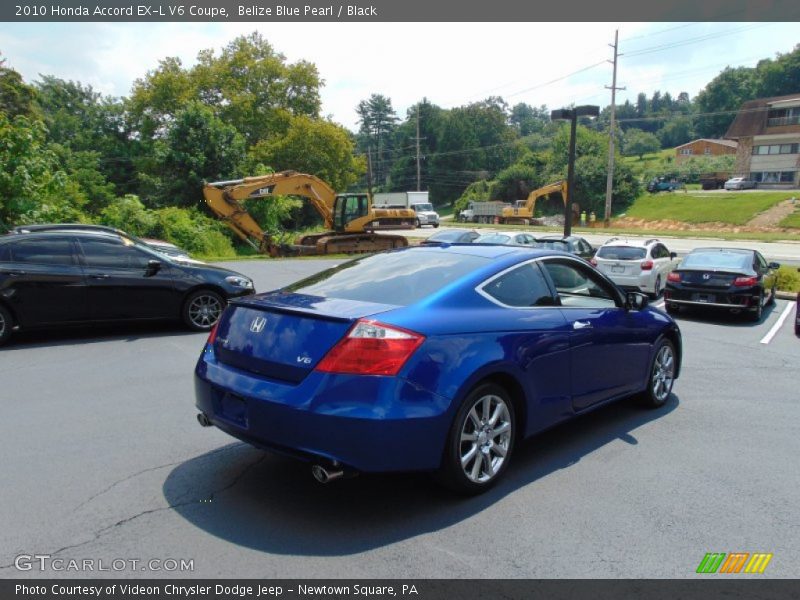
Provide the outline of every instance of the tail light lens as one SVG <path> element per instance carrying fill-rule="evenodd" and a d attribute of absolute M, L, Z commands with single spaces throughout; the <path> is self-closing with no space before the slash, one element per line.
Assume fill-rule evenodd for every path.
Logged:
<path fill-rule="evenodd" d="M 648 270 L 652 270 L 654 264 L 652 260 L 646 260 L 641 263 L 641 269 L 646 271 Z"/>
<path fill-rule="evenodd" d="M 346 336 L 330 350 L 317 366 L 315 370 L 331 373 L 338 373 L 372 375 L 396 375 L 408 359 L 425 340 L 425 336 L 414 332 L 370 320 L 359 320 L 350 330 Z"/>
<path fill-rule="evenodd" d="M 217 331 L 219 323 L 219 321 L 216 322 L 210 331 L 207 341 L 207 345 L 213 345 L 217 335 Z"/>
<path fill-rule="evenodd" d="M 680 283 L 681 281 L 681 276 L 679 273 L 675 272 L 670 272 L 667 277 L 667 281 L 674 283 Z"/>
<path fill-rule="evenodd" d="M 737 287 L 751 287 L 757 285 L 759 278 L 751 276 L 752 277 L 738 277 L 734 280 L 733 285 Z"/>

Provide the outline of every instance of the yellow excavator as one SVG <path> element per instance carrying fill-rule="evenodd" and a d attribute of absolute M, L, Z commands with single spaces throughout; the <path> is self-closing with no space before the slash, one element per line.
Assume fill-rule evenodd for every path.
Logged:
<path fill-rule="evenodd" d="M 566 206 L 568 199 L 567 181 L 559 181 L 544 186 L 532 191 L 526 200 L 517 200 L 513 207 L 504 208 L 499 218 L 499 222 L 507 224 L 512 223 L 519 223 L 529 225 L 533 224 L 535 205 L 538 198 L 552 194 L 557 192 L 561 194 L 562 200 Z"/>
<path fill-rule="evenodd" d="M 259 251 L 273 256 L 371 252 L 408 246 L 405 236 L 373 233 L 376 228 L 385 229 L 414 228 L 416 214 L 411 209 L 373 209 L 370 196 L 365 193 L 351 193 L 337 194 L 327 183 L 312 175 L 291 171 L 284 171 L 267 175 L 205 184 L 203 192 L 205 201 L 211 210 L 242 239 Z M 295 245 L 279 244 L 261 228 L 244 207 L 243 201 L 276 195 L 299 196 L 309 200 L 321 216 L 328 231 L 318 234 L 307 235 L 297 239 Z"/>

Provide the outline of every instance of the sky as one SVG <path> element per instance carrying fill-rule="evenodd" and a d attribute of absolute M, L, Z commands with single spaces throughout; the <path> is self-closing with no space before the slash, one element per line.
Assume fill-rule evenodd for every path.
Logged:
<path fill-rule="evenodd" d="M 305 60 L 315 63 L 325 84 L 321 92 L 323 115 L 355 131 L 358 127 L 355 106 L 375 92 L 388 97 L 401 120 L 409 107 L 424 98 L 446 109 L 499 95 L 511 105 L 521 102 L 552 109 L 577 104 L 610 105 L 611 63 L 614 32 L 619 29 L 619 64 L 617 85 L 627 89 L 617 93 L 618 104 L 628 99 L 635 103 L 637 93 L 668 92 L 675 97 L 682 91 L 693 97 L 725 66 L 754 66 L 760 60 L 791 51 L 799 41 L 797 23 L 272 23 L 0 23 L 0 54 L 29 83 L 45 74 L 90 85 L 102 94 L 127 97 L 134 81 L 157 67 L 160 59 L 177 55 L 186 67 L 193 65 L 200 49 L 220 49 L 237 36 L 259 31 L 290 62 Z"/>

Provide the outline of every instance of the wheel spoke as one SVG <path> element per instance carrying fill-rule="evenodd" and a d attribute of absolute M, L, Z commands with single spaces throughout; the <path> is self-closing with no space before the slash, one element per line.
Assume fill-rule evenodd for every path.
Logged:
<path fill-rule="evenodd" d="M 483 461 L 483 457 L 482 453 L 478 452 L 473 464 L 471 471 L 470 476 L 473 481 L 478 481 L 481 471 L 481 466 Z"/>
<path fill-rule="evenodd" d="M 478 451 L 478 446 L 474 443 L 468 452 L 462 456 L 461 461 L 463 467 L 466 467 L 469 463 L 471 459 L 473 459 Z"/>
<path fill-rule="evenodd" d="M 473 424 L 476 430 L 477 429 L 481 427 L 481 422 L 474 407 L 473 407 L 469 414 L 469 417 Z"/>
<path fill-rule="evenodd" d="M 491 451 L 495 452 L 497 455 L 504 458 L 507 454 L 507 449 L 502 445 L 496 444 L 492 446 Z"/>
<path fill-rule="evenodd" d="M 483 399 L 482 406 L 482 419 L 484 422 L 488 421 L 490 417 L 491 401 L 492 397 L 488 396 Z"/>
<path fill-rule="evenodd" d="M 484 463 L 486 467 L 485 471 L 490 479 L 495 473 L 492 457 L 491 457 L 490 453 L 485 453 L 487 454 L 482 454 Z"/>
<path fill-rule="evenodd" d="M 504 434 L 510 430 L 510 425 L 508 421 L 504 422 L 498 427 L 493 430 L 493 439 L 500 435 Z"/>
<path fill-rule="evenodd" d="M 460 440 L 462 442 L 472 442 L 476 441 L 478 436 L 476 432 L 472 431 L 474 432 L 462 432 Z"/>
<path fill-rule="evenodd" d="M 494 427 L 497 422 L 505 411 L 504 404 L 498 403 L 496 407 L 489 420 L 489 426 Z"/>

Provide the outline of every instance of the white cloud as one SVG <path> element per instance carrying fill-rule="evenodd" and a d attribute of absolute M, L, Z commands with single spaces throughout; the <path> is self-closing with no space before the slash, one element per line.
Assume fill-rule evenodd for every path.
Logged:
<path fill-rule="evenodd" d="M 322 89 L 323 113 L 354 129 L 356 104 L 374 92 L 389 96 L 401 119 L 409 106 L 424 98 L 449 108 L 494 95 L 504 96 L 510 104 L 522 102 L 554 108 L 575 102 L 605 105 L 610 101 L 611 66 L 605 63 L 568 79 L 547 83 L 610 57 L 614 31 L 619 26 L 621 51 L 634 55 L 620 58 L 619 84 L 628 88 L 617 97 L 635 99 L 636 92 L 668 91 L 694 94 L 725 66 L 722 62 L 748 59 L 750 67 L 756 60 L 791 50 L 796 40 L 795 24 L 678 24 L 546 23 L 270 23 L 82 23 L 0 24 L 0 48 L 11 65 L 32 81 L 41 73 L 89 83 L 99 91 L 117 96 L 128 95 L 133 81 L 157 67 L 159 59 L 177 55 L 185 65 L 192 65 L 200 49 L 222 47 L 236 36 L 257 30 L 292 62 L 303 59 L 315 63 L 327 85 Z M 665 49 L 635 57 L 635 51 L 664 45 Z"/>

